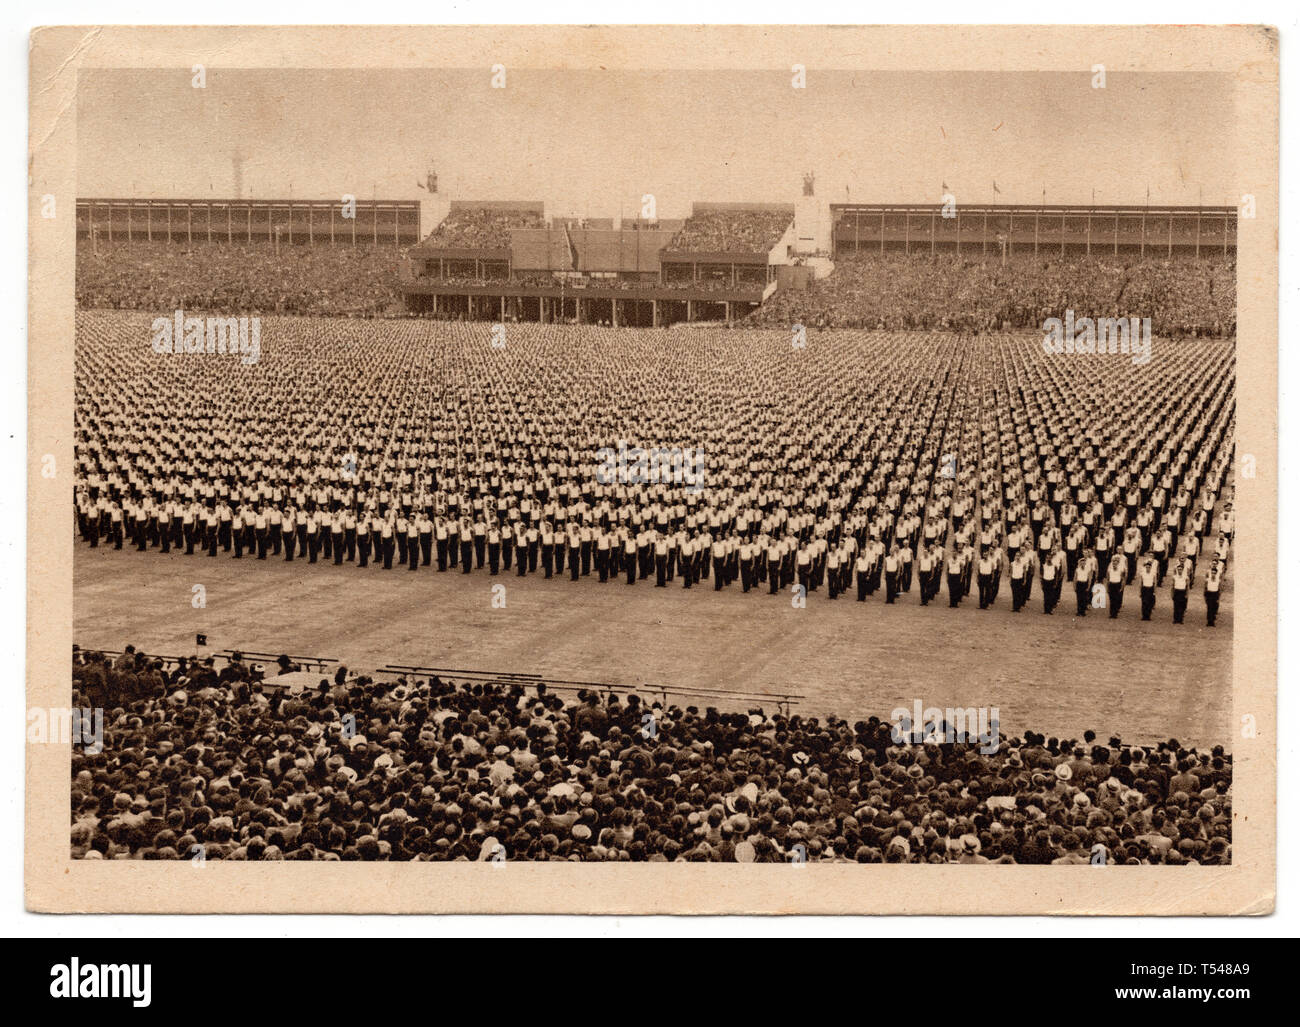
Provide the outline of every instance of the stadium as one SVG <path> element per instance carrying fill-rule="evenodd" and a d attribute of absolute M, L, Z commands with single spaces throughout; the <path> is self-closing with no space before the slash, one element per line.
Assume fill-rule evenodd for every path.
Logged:
<path fill-rule="evenodd" d="M 433 172 L 406 198 L 290 198 L 289 183 L 258 198 L 132 198 L 88 190 L 76 209 L 73 703 L 103 712 L 103 745 L 73 752 L 71 847 L 80 859 L 488 860 L 1230 864 L 1237 208 L 1227 206 L 919 203 L 829 201 L 811 173 L 743 202 L 739 188 L 657 197 L 666 218 L 553 200 L 522 171 L 501 200 L 448 198 Z"/>

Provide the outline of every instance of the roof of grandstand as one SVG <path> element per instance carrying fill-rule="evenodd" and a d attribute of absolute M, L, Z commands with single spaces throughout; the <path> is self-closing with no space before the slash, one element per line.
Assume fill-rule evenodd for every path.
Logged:
<path fill-rule="evenodd" d="M 1192 217 L 1199 215 L 1219 217 L 1236 213 L 1237 208 L 1233 206 L 1195 206 L 1084 204 L 1032 204 L 960 203 L 961 211 L 994 214 L 1039 214 L 1047 216 L 1065 214 L 1080 215 L 1092 213 L 1099 216 L 1111 214 L 1146 214 L 1150 216 L 1169 216 Z M 923 212 L 942 211 L 949 205 L 945 203 L 868 203 L 850 202 L 829 204 L 833 215 L 842 215 L 857 212 Z"/>

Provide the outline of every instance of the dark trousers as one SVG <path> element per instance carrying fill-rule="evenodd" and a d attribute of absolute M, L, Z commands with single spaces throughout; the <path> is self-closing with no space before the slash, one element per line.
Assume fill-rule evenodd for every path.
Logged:
<path fill-rule="evenodd" d="M 1154 586 L 1143 586 L 1140 591 L 1141 603 L 1142 620 L 1149 621 L 1155 606 L 1156 598 L 1156 594 Z"/>
<path fill-rule="evenodd" d="M 1218 591 L 1207 591 L 1204 592 L 1206 607 L 1206 620 L 1207 626 L 1214 627 L 1216 621 L 1218 612 L 1220 595 Z"/>
<path fill-rule="evenodd" d="M 1090 589 L 1087 582 L 1075 581 L 1076 603 L 1076 612 L 1078 617 L 1086 617 L 1090 601 Z"/>
<path fill-rule="evenodd" d="M 1109 602 L 1109 613 L 1110 619 L 1116 619 L 1122 607 L 1124 591 L 1124 587 L 1123 582 L 1108 582 L 1107 587 Z"/>

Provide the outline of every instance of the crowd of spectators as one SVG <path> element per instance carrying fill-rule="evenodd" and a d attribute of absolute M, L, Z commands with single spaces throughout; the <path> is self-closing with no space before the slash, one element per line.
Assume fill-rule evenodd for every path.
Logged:
<path fill-rule="evenodd" d="M 545 219 L 541 211 L 486 207 L 458 207 L 452 210 L 425 242 L 429 246 L 456 249 L 508 249 L 511 244 L 511 229 L 533 229 L 546 227 Z"/>
<path fill-rule="evenodd" d="M 924 254 L 841 257 L 829 277 L 812 280 L 806 290 L 781 289 L 746 321 L 755 325 L 983 332 L 1041 328 L 1044 321 L 1073 309 L 1077 316 L 1151 318 L 1153 333 L 1163 337 L 1233 337 L 1236 326 L 1235 263 L 1229 259 L 1190 260 L 1087 258 L 1016 259 L 1008 263 Z M 242 244 L 100 243 L 99 252 L 83 241 L 77 249 L 76 298 L 81 308 L 375 316 L 401 314 L 401 249 L 385 246 L 280 246 L 264 243 Z M 754 252 L 770 247 L 783 229 L 784 214 L 711 210 L 690 219 L 669 249 L 703 252 Z M 540 217 L 529 212 L 484 210 L 453 211 L 431 238 L 440 246 L 508 246 L 508 227 L 523 227 Z M 674 288 L 713 291 L 732 289 L 730 276 L 692 278 L 666 273 L 662 282 L 602 279 L 582 283 L 590 288 Z M 548 273 L 521 273 L 511 284 L 560 287 L 560 279 Z M 501 278 L 463 276 L 447 279 L 450 285 L 483 286 L 503 283 Z"/>
<path fill-rule="evenodd" d="M 692 214 L 666 248 L 668 252 L 735 253 L 754 253 L 770 251 L 778 242 L 793 220 L 792 211 L 751 210 L 707 210 Z"/>
<path fill-rule="evenodd" d="M 589 692 L 565 699 L 540 684 L 459 684 L 447 680 L 350 678 L 345 668 L 296 695 L 261 683 L 259 673 L 237 658 L 218 671 L 212 659 L 167 665 L 129 648 L 119 656 L 73 652 L 74 701 L 105 708 L 103 745 L 73 750 L 70 839 L 74 858 L 283 860 L 514 860 L 786 862 L 1229 865 L 1232 758 L 1218 745 L 1206 751 L 1174 741 L 1139 746 L 1085 732 L 1081 739 L 1048 738 L 1031 730 L 988 747 L 939 737 L 916 743 L 886 720 L 720 711 Z"/>
<path fill-rule="evenodd" d="M 237 311 L 243 314 L 311 314 L 345 316 L 377 316 L 400 309 L 400 266 L 405 251 L 391 245 L 280 245 L 278 254 L 273 243 L 197 243 L 189 246 L 166 242 L 98 243 L 98 251 L 85 241 L 78 243 L 76 259 L 76 296 L 78 307 L 156 311 Z"/>
<path fill-rule="evenodd" d="M 834 271 L 826 278 L 812 281 L 806 291 L 780 290 L 750 318 L 750 323 L 787 326 L 795 322 L 817 327 L 984 332 L 1012 329 L 1040 329 L 1047 318 L 1061 318 L 1069 308 L 1078 316 L 1151 318 L 1153 334 L 1168 337 L 1204 336 L 1227 337 L 1236 335 L 1235 263 L 1229 259 L 1184 260 L 1065 257 L 1046 259 L 1018 258 L 1007 263 L 925 253 L 851 256 L 837 259 Z"/>

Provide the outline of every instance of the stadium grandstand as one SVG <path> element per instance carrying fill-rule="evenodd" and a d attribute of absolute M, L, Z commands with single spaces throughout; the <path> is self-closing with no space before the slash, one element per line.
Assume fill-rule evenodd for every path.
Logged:
<path fill-rule="evenodd" d="M 1028 255 L 1158 257 L 1236 255 L 1237 212 L 1235 207 L 1066 206 L 919 204 L 831 204 L 834 254 L 837 258 L 866 252 L 949 253 L 975 258 Z"/>
<path fill-rule="evenodd" d="M 78 200 L 77 298 L 81 308 L 239 310 L 262 313 L 432 317 L 453 320 L 657 327 L 685 323 L 986 331 L 1034 329 L 1064 306 L 1150 315 L 1156 334 L 1231 336 L 1235 331 L 1236 209 L 1231 207 L 989 205 L 946 208 L 939 204 L 828 204 L 806 195 L 800 204 L 696 203 L 686 220 L 548 216 L 543 201 L 356 201 L 355 217 L 345 217 L 344 204 L 302 200 Z"/>
<path fill-rule="evenodd" d="M 408 312 L 472 320 L 607 324 L 613 326 L 657 326 L 682 321 L 733 321 L 753 312 L 776 290 L 778 269 L 792 256 L 794 208 L 788 205 L 697 203 L 685 221 L 622 220 L 616 228 L 612 219 L 546 218 L 541 202 L 453 202 L 446 218 L 426 240 L 408 251 L 402 290 Z"/>
<path fill-rule="evenodd" d="M 419 241 L 421 232 L 421 203 L 414 200 L 355 200 L 344 202 L 280 199 L 78 199 L 76 206 L 78 240 L 103 241 L 246 244 L 277 241 L 294 245 L 377 245 L 409 246 Z"/>

